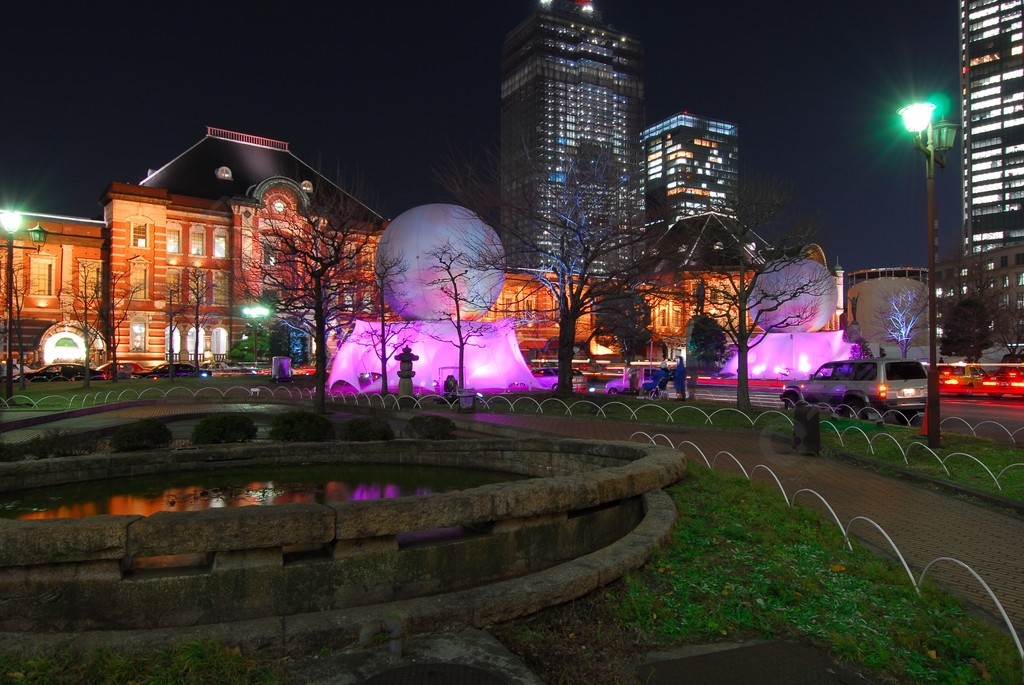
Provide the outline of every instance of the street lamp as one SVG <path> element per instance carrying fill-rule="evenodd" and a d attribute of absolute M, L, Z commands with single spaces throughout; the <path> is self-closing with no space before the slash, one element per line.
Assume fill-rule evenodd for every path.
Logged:
<path fill-rule="evenodd" d="M 12 339 L 13 283 L 13 251 L 14 235 L 20 227 L 21 216 L 15 212 L 5 211 L 0 214 L 0 221 L 7 235 L 7 247 L 5 276 L 6 286 L 6 354 L 5 399 L 9 402 L 13 395 L 13 372 L 11 343 Z"/>
<path fill-rule="evenodd" d="M 242 312 L 248 317 L 253 319 L 253 337 L 254 359 L 254 367 L 258 369 L 257 351 L 258 349 L 258 319 L 269 315 L 269 310 L 262 306 L 245 307 Z"/>
<path fill-rule="evenodd" d="M 936 256 L 937 224 L 934 194 L 934 168 L 936 164 L 945 169 L 944 153 L 952 148 L 959 126 L 943 119 L 933 125 L 932 116 L 936 106 L 931 103 L 919 103 L 906 106 L 898 110 L 908 131 L 914 134 L 914 147 L 925 155 L 926 164 L 928 229 L 928 271 L 929 275 L 928 302 L 929 322 L 928 326 L 929 354 L 925 424 L 929 448 L 940 448 L 939 371 L 937 367 L 937 317 L 935 261 Z"/>

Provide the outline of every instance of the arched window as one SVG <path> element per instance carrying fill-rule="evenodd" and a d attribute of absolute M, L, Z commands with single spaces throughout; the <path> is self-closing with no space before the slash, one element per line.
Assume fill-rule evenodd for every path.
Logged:
<path fill-rule="evenodd" d="M 213 329 L 211 337 L 211 352 L 216 355 L 227 354 L 228 350 L 228 336 L 227 332 L 224 328 L 218 327 Z"/>
<path fill-rule="evenodd" d="M 201 328 L 199 331 L 199 345 L 197 351 L 196 344 L 196 328 L 190 328 L 187 334 L 186 345 L 187 349 L 185 351 L 187 355 L 192 355 L 198 353 L 197 359 L 201 357 L 205 349 L 205 336 Z"/>
<path fill-rule="evenodd" d="M 180 335 L 178 329 L 175 327 L 165 328 L 165 357 L 169 358 L 172 355 L 177 355 L 180 351 Z"/>

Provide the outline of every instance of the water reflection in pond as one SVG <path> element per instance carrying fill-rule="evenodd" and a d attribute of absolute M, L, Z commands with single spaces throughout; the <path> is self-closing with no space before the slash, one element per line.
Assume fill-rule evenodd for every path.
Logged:
<path fill-rule="evenodd" d="M 306 502 L 324 503 L 376 499 L 454 491 L 514 479 L 510 474 L 432 467 L 406 466 L 315 466 L 311 467 L 290 467 L 124 478 L 0 494 L 0 518 L 31 519 L 74 518 L 105 514 L 130 514 L 147 516 L 160 511 L 191 511 L 214 508 Z"/>

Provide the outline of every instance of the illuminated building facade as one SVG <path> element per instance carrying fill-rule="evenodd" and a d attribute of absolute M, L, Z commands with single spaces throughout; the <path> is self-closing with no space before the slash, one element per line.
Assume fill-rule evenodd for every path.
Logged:
<path fill-rule="evenodd" d="M 640 138 L 644 114 L 644 52 L 638 39 L 608 27 L 599 13 L 588 0 L 540 0 L 536 11 L 507 35 L 501 53 L 501 174 L 505 198 L 529 197 L 536 207 L 539 220 L 557 222 L 557 210 L 578 165 L 598 161 L 608 165 L 603 184 L 599 184 L 600 198 L 585 198 L 607 210 L 607 218 L 638 211 L 643 206 Z"/>
<path fill-rule="evenodd" d="M 103 218 L 95 220 L 22 212 L 24 226 L 40 225 L 46 240 L 38 249 L 16 249 L 14 266 L 16 315 L 20 328 L 14 332 L 12 356 L 33 365 L 90 360 L 92 367 L 111 359 L 115 347 L 118 360 L 151 366 L 169 359 L 195 363 L 226 359 L 232 346 L 241 339 L 250 323 L 241 309 L 262 296 L 258 262 L 265 259 L 259 237 L 277 217 L 293 210 L 304 194 L 329 181 L 290 152 L 288 143 L 210 127 L 201 140 L 137 184 L 112 182 L 101 196 Z M 87 300 L 105 310 L 109 301 L 109 321 L 82 304 Z M 86 325 L 99 335 L 82 335 Z M 33 247 L 19 238 L 18 245 Z"/>
<path fill-rule="evenodd" d="M 659 222 L 664 218 L 670 226 L 684 217 L 712 211 L 731 214 L 738 181 L 738 134 L 736 125 L 686 113 L 681 113 L 647 128 L 643 133 L 643 147 L 646 163 L 645 184 L 646 204 L 649 222 Z"/>
<path fill-rule="evenodd" d="M 962 119 L 964 123 L 963 201 L 965 222 L 963 236 L 964 252 L 980 252 L 1024 241 L 1024 61 L 1024 25 L 1022 21 L 1022 0 L 961 0 Z"/>

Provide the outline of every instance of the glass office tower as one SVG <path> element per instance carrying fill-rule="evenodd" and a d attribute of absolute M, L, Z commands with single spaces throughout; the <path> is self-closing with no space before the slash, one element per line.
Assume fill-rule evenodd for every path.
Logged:
<path fill-rule="evenodd" d="M 736 125 L 686 113 L 681 113 L 647 128 L 643 133 L 643 146 L 646 162 L 645 194 L 649 223 L 658 223 L 666 219 L 669 227 L 685 216 L 712 211 L 733 213 L 738 180 L 738 133 Z"/>
<path fill-rule="evenodd" d="M 1024 241 L 1024 105 L 1024 29 L 1022 25 L 1022 0 L 961 0 L 962 119 L 964 123 L 963 203 L 964 211 L 963 247 L 965 253 L 980 252 Z"/>
<path fill-rule="evenodd" d="M 557 211 L 575 168 L 596 162 L 607 167 L 606 181 L 595 201 L 609 217 L 642 214 L 642 162 L 640 142 L 644 113 L 644 54 L 640 41 L 605 24 L 601 15 L 588 0 L 540 0 L 536 11 L 507 35 L 501 53 L 501 161 L 502 189 L 506 199 L 530 197 L 539 209 L 538 214 L 557 223 Z M 538 242 L 544 243 L 543 233 L 538 226 Z"/>

